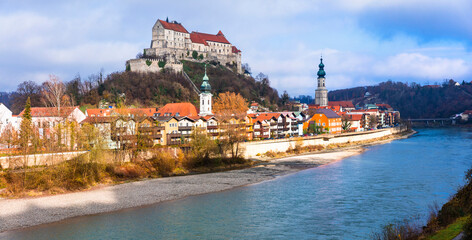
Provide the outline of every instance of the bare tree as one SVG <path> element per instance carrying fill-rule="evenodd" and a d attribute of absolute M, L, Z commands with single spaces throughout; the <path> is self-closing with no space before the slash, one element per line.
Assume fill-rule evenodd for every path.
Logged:
<path fill-rule="evenodd" d="M 59 115 L 60 115 L 62 106 L 68 104 L 66 103 L 71 101 L 70 100 L 66 94 L 66 87 L 64 83 L 56 76 L 54 75 L 50 75 L 49 80 L 43 83 L 43 88 L 42 93 L 43 101 L 44 105 L 50 107 L 54 107 L 56 108 Z"/>

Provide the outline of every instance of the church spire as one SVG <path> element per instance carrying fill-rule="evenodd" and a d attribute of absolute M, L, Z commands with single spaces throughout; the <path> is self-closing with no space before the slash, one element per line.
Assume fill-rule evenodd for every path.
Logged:
<path fill-rule="evenodd" d="M 200 111 L 199 115 L 204 116 L 208 115 L 212 115 L 212 100 L 211 87 L 209 83 L 209 79 L 207 75 L 206 68 L 206 63 L 205 65 L 205 75 L 204 75 L 202 84 L 200 88 L 201 93 L 199 94 L 200 96 Z"/>
<path fill-rule="evenodd" d="M 203 78 L 203 82 L 200 89 L 201 92 L 210 93 L 211 89 L 211 85 L 209 83 L 209 79 L 207 75 L 207 69 L 206 71 L 207 66 L 205 63 L 205 74 Z"/>
<path fill-rule="evenodd" d="M 319 69 L 317 73 L 319 79 L 320 78 L 324 78 L 326 74 L 324 70 L 323 58 L 321 56 L 320 60 Z"/>

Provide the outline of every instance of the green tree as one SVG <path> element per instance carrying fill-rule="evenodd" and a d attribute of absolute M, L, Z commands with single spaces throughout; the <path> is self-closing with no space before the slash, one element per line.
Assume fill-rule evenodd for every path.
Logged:
<path fill-rule="evenodd" d="M 198 52 L 194 50 L 192 53 L 192 57 L 196 60 L 198 57 Z"/>
<path fill-rule="evenodd" d="M 32 136 L 32 132 L 33 128 L 32 125 L 31 104 L 30 98 L 28 97 L 26 102 L 24 111 L 22 116 L 22 120 L 20 126 L 20 146 L 26 155 L 28 151 L 29 144 Z"/>
<path fill-rule="evenodd" d="M 342 129 L 345 131 L 349 131 L 351 127 L 351 122 L 349 121 L 349 117 L 348 117 L 344 115 L 342 118 Z"/>
<path fill-rule="evenodd" d="M 33 135 L 33 128 L 31 110 L 31 102 L 29 97 L 28 97 L 26 102 L 24 111 L 22 116 L 22 120 L 20 126 L 20 136 L 19 143 L 24 156 L 23 163 L 23 173 L 24 171 L 23 180 L 23 189 L 26 185 L 27 175 L 27 173 L 26 169 L 28 165 L 28 158 L 27 153 L 28 155 L 30 143 Z"/>
<path fill-rule="evenodd" d="M 159 68 L 164 68 L 165 64 L 166 66 L 166 61 L 159 61 L 158 64 Z"/>
<path fill-rule="evenodd" d="M 204 57 L 203 54 L 200 54 L 198 57 L 199 60 L 203 60 Z"/>

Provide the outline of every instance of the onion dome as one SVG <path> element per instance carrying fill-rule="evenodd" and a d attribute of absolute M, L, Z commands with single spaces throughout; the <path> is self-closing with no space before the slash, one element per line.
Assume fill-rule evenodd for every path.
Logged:
<path fill-rule="evenodd" d="M 205 74 L 203 78 L 203 82 L 200 88 L 200 90 L 201 92 L 210 93 L 211 89 L 211 87 L 209 83 L 209 79 L 206 72 L 206 64 L 205 66 Z"/>
<path fill-rule="evenodd" d="M 324 78 L 326 74 L 324 70 L 324 65 L 322 61 L 323 60 L 321 57 L 319 67 L 319 71 L 317 72 L 318 78 Z"/>

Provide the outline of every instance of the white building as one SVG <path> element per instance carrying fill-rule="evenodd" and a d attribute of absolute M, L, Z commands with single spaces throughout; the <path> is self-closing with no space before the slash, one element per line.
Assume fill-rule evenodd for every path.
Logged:
<path fill-rule="evenodd" d="M 203 78 L 203 82 L 200 89 L 201 93 L 200 94 L 200 111 L 199 116 L 213 115 L 212 110 L 212 100 L 211 87 L 209 83 L 209 79 L 206 72 L 206 65 L 205 67 L 205 74 Z"/>
<path fill-rule="evenodd" d="M 0 133 L 2 133 L 3 129 L 9 125 L 10 124 L 15 128 L 16 128 L 15 123 L 14 119 L 13 121 L 12 112 L 2 103 L 0 103 Z"/>

